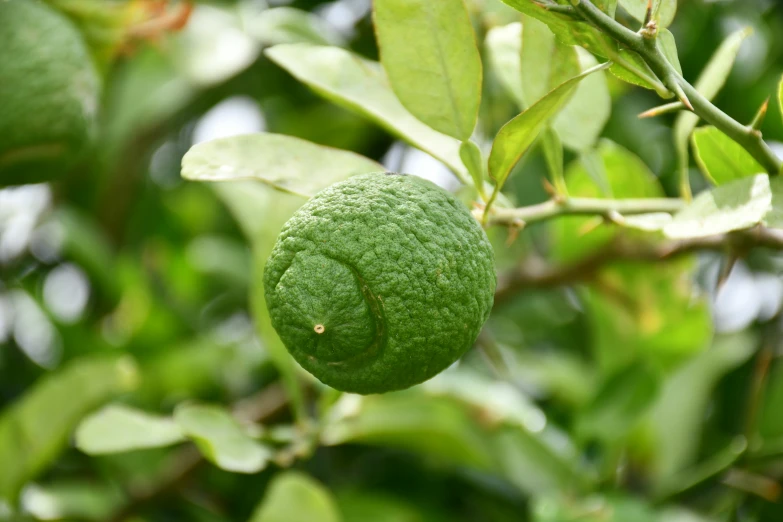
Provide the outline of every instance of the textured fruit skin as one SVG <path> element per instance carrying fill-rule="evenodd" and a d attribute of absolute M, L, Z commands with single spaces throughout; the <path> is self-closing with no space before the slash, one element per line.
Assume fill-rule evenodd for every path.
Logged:
<path fill-rule="evenodd" d="M 461 202 L 429 181 L 412 176 L 378 173 L 356 176 L 321 191 L 293 215 L 283 229 L 264 270 L 265 297 L 273 325 L 295 360 L 322 382 L 339 390 L 365 394 L 403 389 L 425 381 L 451 365 L 471 347 L 491 310 L 496 284 L 493 251 L 485 233 Z"/>
<path fill-rule="evenodd" d="M 1 0 L 0 5 L 0 186 L 49 180 L 61 176 L 70 169 L 89 144 L 94 126 L 100 91 L 100 80 L 85 43 L 72 22 L 63 15 L 37 0 Z"/>

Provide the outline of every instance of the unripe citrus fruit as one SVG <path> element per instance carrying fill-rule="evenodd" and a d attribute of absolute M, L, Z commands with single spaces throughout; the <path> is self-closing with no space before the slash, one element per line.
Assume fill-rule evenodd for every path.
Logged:
<path fill-rule="evenodd" d="M 357 176 L 323 190 L 297 211 L 284 226 L 266 266 L 264 275 L 265 295 L 272 323 L 291 354 L 304 368 L 326 384 L 340 390 L 365 394 L 398 390 L 423 382 L 451 365 L 472 346 L 492 307 L 496 282 L 493 251 L 483 230 L 460 201 L 430 182 L 413 176 L 377 173 Z"/>
<path fill-rule="evenodd" d="M 99 99 L 100 81 L 86 45 L 77 29 L 68 18 L 37 0 L 0 0 L 0 185 L 36 182 L 56 178 L 69 170 L 89 143 L 93 129 Z"/>

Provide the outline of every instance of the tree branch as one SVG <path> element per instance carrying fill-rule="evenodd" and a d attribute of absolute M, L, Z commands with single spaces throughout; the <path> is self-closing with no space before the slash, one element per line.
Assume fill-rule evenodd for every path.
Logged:
<path fill-rule="evenodd" d="M 529 261 L 519 268 L 499 278 L 495 299 L 495 305 L 502 305 L 523 290 L 534 288 L 548 288 L 584 282 L 593 278 L 599 271 L 616 262 L 657 262 L 675 259 L 699 251 L 716 251 L 720 252 L 730 249 L 744 253 L 755 247 L 762 247 L 783 250 L 783 231 L 760 227 L 752 229 L 702 238 L 682 240 L 655 242 L 619 236 L 599 251 L 571 264 L 553 266 L 550 262 L 540 259 Z"/>
<path fill-rule="evenodd" d="M 554 198 L 539 204 L 517 208 L 493 208 L 488 216 L 486 225 L 500 225 L 521 227 L 532 223 L 560 216 L 571 215 L 594 215 L 612 218 L 617 215 L 633 215 L 662 212 L 673 213 L 682 209 L 685 205 L 684 200 L 675 198 L 606 199 L 595 198 Z"/>
<path fill-rule="evenodd" d="M 702 95 L 675 70 L 655 44 L 655 40 L 635 33 L 604 13 L 588 0 L 570 0 L 576 11 L 583 19 L 611 37 L 625 47 L 639 54 L 642 58 L 668 89 L 678 94 L 685 107 L 691 106 L 694 113 L 707 122 L 720 130 L 744 148 L 773 176 L 779 174 L 783 163 L 763 140 L 760 132 L 733 119 Z"/>

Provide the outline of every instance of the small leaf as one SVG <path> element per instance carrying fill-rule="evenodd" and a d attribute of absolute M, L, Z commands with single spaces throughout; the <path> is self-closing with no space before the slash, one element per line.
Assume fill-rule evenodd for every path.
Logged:
<path fill-rule="evenodd" d="M 177 407 L 174 413 L 174 419 L 184 434 L 194 441 L 204 456 L 220 468 L 229 471 L 240 473 L 255 473 L 265 468 L 272 455 L 270 450 L 250 438 L 232 416 L 224 409 L 213 406 L 191 405 Z"/>
<path fill-rule="evenodd" d="M 691 204 L 675 215 L 673 220 L 664 229 L 664 233 L 671 238 L 682 239 L 704 237 L 749 228 L 760 223 L 771 208 L 771 193 L 768 175 L 761 174 L 732 181 L 698 195 Z"/>
<path fill-rule="evenodd" d="M 76 431 L 76 446 L 86 453 L 93 455 L 116 453 L 148 448 L 163 447 L 178 443 L 185 440 L 177 424 L 169 418 L 150 414 L 124 405 L 111 405 L 84 419 Z"/>
<path fill-rule="evenodd" d="M 394 91 L 401 102 L 414 116 L 434 129 L 461 140 L 468 140 L 476 124 L 481 95 L 482 73 L 481 61 L 469 15 L 462 0 L 374 0 L 374 22 L 382 63 Z"/>
<path fill-rule="evenodd" d="M 484 162 L 481 151 L 476 143 L 469 140 L 462 143 L 460 149 L 460 156 L 464 164 L 471 176 L 474 186 L 478 189 L 480 193 L 483 192 L 484 180 Z"/>
<path fill-rule="evenodd" d="M 704 174 L 716 185 L 721 185 L 734 180 L 764 172 L 764 168 L 741 146 L 717 129 L 711 126 L 697 129 L 692 135 L 692 141 L 696 159 Z"/>
<path fill-rule="evenodd" d="M 259 133 L 222 138 L 194 145 L 182 159 L 182 176 L 186 179 L 197 181 L 221 181 L 258 180 L 280 190 L 309 197 L 334 183 L 358 174 L 383 171 L 383 166 L 367 158 L 351 152 L 321 146 L 290 136 L 266 133 Z"/>
<path fill-rule="evenodd" d="M 325 487 L 314 479 L 300 472 L 294 471 L 286 471 L 279 474 L 270 482 L 263 500 L 256 509 L 249 522 L 341 522 L 341 517 L 335 499 Z"/>
<path fill-rule="evenodd" d="M 131 359 L 98 357 L 75 361 L 59 371 L 43 378 L 18 401 L 5 410 L 0 418 L 0 495 L 12 503 L 24 484 L 46 469 L 66 446 L 74 428 L 85 415 L 112 397 L 135 387 L 138 380 L 137 368 Z"/>
<path fill-rule="evenodd" d="M 593 73 L 607 68 L 608 64 L 601 64 L 561 84 L 528 109 L 513 119 L 501 128 L 494 141 L 489 160 L 489 174 L 496 182 L 498 187 L 502 187 L 512 169 L 534 141 L 548 121 L 563 105 L 567 100 L 573 89 L 581 80 Z"/>
<path fill-rule="evenodd" d="M 668 27 L 673 22 L 677 9 L 677 0 L 654 0 L 653 7 L 654 18 L 661 27 Z M 644 21 L 646 16 L 647 10 L 648 0 L 619 0 L 620 5 L 632 16 L 640 22 Z"/>
<path fill-rule="evenodd" d="M 409 113 L 396 97 L 390 87 L 380 64 L 362 58 L 343 49 L 305 44 L 285 44 L 266 49 L 265 53 L 269 58 L 311 88 L 318 94 L 338 105 L 367 117 L 390 132 L 444 162 L 463 182 L 467 182 L 468 175 L 459 158 L 460 141 L 431 129 Z"/>
<path fill-rule="evenodd" d="M 491 67 L 496 76 L 507 92 L 521 110 L 525 107 L 524 95 L 522 88 L 522 77 L 520 59 L 522 36 L 522 23 L 517 22 L 502 26 L 492 27 L 488 32 L 485 39 L 485 44 Z"/>

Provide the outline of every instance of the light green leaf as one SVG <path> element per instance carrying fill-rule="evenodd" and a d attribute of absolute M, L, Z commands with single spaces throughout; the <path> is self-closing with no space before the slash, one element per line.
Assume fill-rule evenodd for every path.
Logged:
<path fill-rule="evenodd" d="M 489 160 L 489 174 L 496 182 L 498 187 L 502 187 L 512 169 L 534 141 L 551 117 L 555 115 L 567 100 L 573 89 L 581 80 L 593 73 L 607 68 L 608 64 L 601 64 L 561 84 L 524 112 L 513 119 L 501 128 L 494 141 Z"/>
<path fill-rule="evenodd" d="M 669 63 L 673 66 L 678 73 L 682 75 L 682 70 L 675 39 L 673 34 L 667 29 L 660 29 L 657 38 L 657 44 L 660 50 Z"/>
<path fill-rule="evenodd" d="M 692 203 L 676 214 L 673 219 L 664 229 L 664 233 L 669 237 L 677 239 L 704 237 L 749 228 L 758 224 L 763 220 L 771 208 L 771 193 L 768 175 L 762 174 L 735 180 L 699 194 Z"/>
<path fill-rule="evenodd" d="M 342 521 L 336 502 L 330 492 L 321 484 L 309 476 L 297 471 L 286 471 L 279 474 L 271 481 L 263 500 L 256 509 L 249 522 L 338 522 Z"/>
<path fill-rule="evenodd" d="M 668 27 L 673 22 L 677 9 L 677 0 L 653 0 L 653 19 L 657 21 L 660 27 Z M 644 21 L 646 15 L 648 0 L 619 0 L 619 4 L 630 14 L 640 22 Z"/>
<path fill-rule="evenodd" d="M 470 137 L 476 124 L 481 95 L 482 75 L 481 61 L 469 16 L 463 0 L 374 0 L 374 22 L 382 63 L 393 89 L 401 103 L 417 118 L 439 132 L 464 140 Z"/>
<path fill-rule="evenodd" d="M 346 43 L 344 37 L 322 18 L 312 13 L 303 10 L 290 7 L 276 7 L 278 8 L 264 9 L 251 16 L 246 16 L 243 24 L 247 33 L 256 38 L 261 44 L 268 46 L 280 44 L 305 43 L 342 46 Z"/>
<path fill-rule="evenodd" d="M 258 180 L 280 190 L 309 197 L 332 184 L 358 174 L 383 171 L 383 167 L 374 161 L 354 153 L 317 145 L 295 137 L 266 133 L 259 133 L 223 138 L 194 145 L 182 159 L 182 176 L 186 179 L 197 181 L 225 181 Z"/>
<path fill-rule="evenodd" d="M 543 131 L 541 137 L 541 145 L 544 157 L 554 186 L 559 194 L 567 194 L 564 178 L 564 153 L 562 143 L 558 134 L 555 130 L 550 127 Z"/>
<path fill-rule="evenodd" d="M 770 179 L 771 201 L 771 208 L 765 217 L 764 224 L 773 228 L 783 229 L 783 177 L 779 176 Z"/>
<path fill-rule="evenodd" d="M 583 152 L 594 147 L 610 117 L 612 104 L 605 72 L 598 72 L 582 80 L 575 89 L 572 96 L 565 106 L 555 117 L 552 125 L 566 147 L 578 152 Z M 597 61 L 593 55 L 581 48 L 576 48 L 580 64 L 580 71 L 586 71 L 597 65 Z"/>
<path fill-rule="evenodd" d="M 750 33 L 750 29 L 742 29 L 733 33 L 723 41 L 721 45 L 713 55 L 694 86 L 707 100 L 712 100 L 718 93 L 724 85 L 729 75 L 744 40 Z M 690 136 L 696 127 L 699 117 L 690 112 L 682 111 L 678 116 L 673 127 L 674 142 L 677 155 L 677 161 L 681 179 L 687 181 L 688 163 L 688 144 Z"/>
<path fill-rule="evenodd" d="M 765 170 L 746 150 L 715 127 L 708 126 L 697 129 L 692 135 L 692 142 L 697 162 L 706 176 L 716 185 L 721 185 L 745 177 L 761 173 Z"/>
<path fill-rule="evenodd" d="M 170 418 L 154 415 L 120 404 L 108 406 L 83 420 L 76 431 L 76 446 L 87 454 L 96 455 L 123 452 L 146 448 L 164 447 L 181 442 L 185 440 L 177 424 Z"/>
<path fill-rule="evenodd" d="M 659 390 L 660 376 L 648 364 L 638 363 L 614 372 L 606 378 L 594 398 L 579 415 L 575 429 L 581 436 L 589 439 L 594 438 L 611 443 L 623 439 L 653 403 Z"/>
<path fill-rule="evenodd" d="M 135 363 L 127 357 L 119 358 L 96 357 L 74 361 L 63 369 L 43 378 L 18 401 L 5 410 L 0 417 L 0 496 L 13 503 L 23 485 L 46 469 L 66 446 L 75 427 L 86 414 L 119 393 L 131 390 L 137 385 L 138 377 Z"/>
<path fill-rule="evenodd" d="M 520 61 L 520 56 L 522 43 L 522 24 L 518 22 L 502 26 L 492 27 L 488 32 L 485 39 L 485 44 L 491 67 L 500 82 L 519 108 L 522 109 L 526 106 L 522 89 L 522 75 Z"/>
<path fill-rule="evenodd" d="M 484 162 L 481 151 L 476 143 L 469 140 L 462 143 L 460 149 L 460 156 L 463 162 L 471 176 L 474 186 L 483 191 L 484 181 Z"/>
<path fill-rule="evenodd" d="M 559 85 L 579 74 L 581 70 L 575 47 L 561 43 L 545 24 L 530 16 L 523 16 L 522 44 L 520 57 L 523 95 L 526 107 L 530 107 Z"/>
<path fill-rule="evenodd" d="M 195 442 L 199 449 L 206 458 L 222 469 L 239 473 L 256 473 L 265 468 L 272 454 L 269 449 L 253 440 L 227 411 L 222 408 L 214 406 L 192 405 L 183 405 L 175 409 L 174 418 L 184 434 Z"/>
<path fill-rule="evenodd" d="M 272 47 L 265 51 L 269 58 L 322 96 L 338 105 L 365 116 L 390 132 L 444 162 L 466 184 L 469 177 L 459 158 L 459 141 L 432 129 L 418 120 L 406 110 L 393 93 L 379 64 L 362 58 L 341 48 L 317 46 L 308 44 L 288 44 Z"/>

